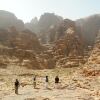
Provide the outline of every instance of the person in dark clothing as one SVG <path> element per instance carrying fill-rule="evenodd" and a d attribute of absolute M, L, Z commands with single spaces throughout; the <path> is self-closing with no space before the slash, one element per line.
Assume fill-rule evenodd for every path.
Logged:
<path fill-rule="evenodd" d="M 59 79 L 57 75 L 55 78 L 55 83 L 59 83 Z"/>
<path fill-rule="evenodd" d="M 35 90 L 36 87 L 36 74 L 33 78 L 33 84 Z"/>
<path fill-rule="evenodd" d="M 48 76 L 46 76 L 46 82 L 48 82 Z"/>
<path fill-rule="evenodd" d="M 59 82 L 59 77 L 57 75 L 55 78 L 55 88 L 56 88 L 60 87 L 58 86 Z"/>
<path fill-rule="evenodd" d="M 19 82 L 18 79 L 16 79 L 15 84 L 15 94 L 19 94 L 18 93 Z"/>
<path fill-rule="evenodd" d="M 45 79 L 46 85 L 45 83 L 46 88 L 48 88 L 48 84 L 49 80 L 48 81 L 48 76 L 46 76 L 46 81 Z"/>

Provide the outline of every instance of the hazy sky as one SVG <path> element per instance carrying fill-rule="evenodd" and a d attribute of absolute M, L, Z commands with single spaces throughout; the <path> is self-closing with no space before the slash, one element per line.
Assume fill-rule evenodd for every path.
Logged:
<path fill-rule="evenodd" d="M 45 12 L 52 12 L 62 16 L 65 18 L 76 19 L 87 16 L 93 14 L 100 14 L 100 0 L 0 0 L 0 10 L 4 10 L 9 11 L 15 14 L 18 18 L 23 20 L 25 22 L 30 21 L 33 17 L 37 16 L 39 18 L 41 14 L 43 14 Z"/>

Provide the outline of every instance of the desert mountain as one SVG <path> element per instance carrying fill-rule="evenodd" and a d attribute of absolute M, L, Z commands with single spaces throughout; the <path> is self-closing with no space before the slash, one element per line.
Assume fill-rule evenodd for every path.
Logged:
<path fill-rule="evenodd" d="M 0 10 L 0 29 L 3 29 L 8 28 L 13 26 L 16 27 L 17 30 L 23 30 L 24 28 L 24 24 L 22 20 L 18 19 L 17 18 L 14 14 L 7 11 Z"/>
<path fill-rule="evenodd" d="M 39 20 L 35 17 L 36 18 L 32 19 L 30 23 L 26 23 L 25 25 L 27 28 L 28 29 L 20 30 L 22 29 L 19 24 L 20 24 L 14 14 L 5 11 L 1 11 L 0 14 L 1 12 L 0 18 L 5 18 L 6 25 L 3 20 L 3 24 L 1 24 L 0 35 L 0 48 L 1 56 L 8 55 L 10 56 L 7 58 L 12 59 L 14 56 L 20 63 L 20 65 L 27 66 L 27 68 L 32 68 L 36 69 L 45 68 L 52 68 L 60 66 L 61 67 L 69 67 L 78 66 L 87 62 L 88 58 L 91 59 L 95 59 L 91 56 L 92 49 L 88 49 L 90 48 L 89 45 L 90 45 L 94 46 L 93 52 L 96 52 L 95 51 L 95 45 L 99 45 L 97 44 L 98 43 L 94 44 L 95 38 L 96 40 L 97 33 L 100 27 L 99 26 L 99 15 L 95 15 L 87 18 L 86 19 L 82 19 L 75 21 L 70 20 L 68 19 L 64 19 L 61 17 L 52 13 L 46 13 L 42 15 L 41 16 Z M 33 31 L 37 32 L 39 34 L 35 34 Z M 87 27 L 84 25 L 88 25 Z M 92 52 L 92 54 L 93 56 L 94 54 Z M 13 21 L 9 22 L 11 20 L 10 19 Z M 17 24 L 18 26 L 18 27 L 16 26 Z M 20 27 L 20 29 L 17 28 Z M 15 23 L 16 21 L 16 25 Z M 4 26 L 5 24 L 5 28 Z"/>
<path fill-rule="evenodd" d="M 38 33 L 39 39 L 42 41 L 40 42 L 46 43 L 51 42 L 56 40 L 54 39 L 58 37 L 57 35 L 63 34 L 63 31 L 64 27 L 63 25 L 62 27 L 63 19 L 63 18 L 56 15 L 52 13 L 45 13 L 42 15 L 41 16 L 39 20 L 35 17 L 36 18 L 32 19 L 30 23 L 27 23 L 25 24 L 26 28 L 27 28 L 34 32 Z M 84 18 L 79 19 L 75 21 L 75 26 L 78 28 L 76 28 L 78 33 L 82 38 L 87 46 L 90 45 L 94 46 L 93 45 L 95 41 L 96 35 L 96 34 L 98 31 L 100 27 L 100 15 L 98 14 L 97 14 Z M 67 21 L 67 25 L 69 24 Z M 63 27 L 63 29 L 61 28 Z"/>
<path fill-rule="evenodd" d="M 27 23 L 25 24 L 26 28 L 27 28 L 36 33 L 41 32 L 39 33 L 46 32 L 52 27 L 59 23 L 61 21 L 62 21 L 63 18 L 59 16 L 54 14 L 55 13 L 43 13 L 45 14 L 41 15 L 39 20 L 35 17 L 36 18 L 32 19 L 30 23 Z"/>
<path fill-rule="evenodd" d="M 96 32 L 97 34 L 100 27 L 100 15 L 98 14 L 90 16 L 89 17 L 77 20 L 76 23 L 78 27 L 78 30 L 79 28 L 81 35 L 82 33 L 82 36 L 87 44 L 89 45 L 93 45 L 94 41 L 95 43 L 96 34 L 97 36 Z"/>
<path fill-rule="evenodd" d="M 59 25 L 61 26 L 62 21 L 63 23 L 63 18 L 58 16 L 59 15 L 56 15 L 52 13 L 45 13 L 42 15 L 41 16 L 39 20 L 35 17 L 36 18 L 32 19 L 30 23 L 27 23 L 25 24 L 26 28 L 27 28 L 34 32 L 39 33 L 40 33 L 39 36 L 45 40 L 43 41 L 48 41 L 46 40 L 50 41 L 47 35 L 48 34 L 53 34 L 57 33 L 57 30 Z M 100 15 L 98 14 L 94 14 L 96 15 L 92 15 L 88 17 L 79 19 L 75 21 L 76 26 L 78 31 L 88 46 L 89 45 L 93 45 L 94 42 L 96 37 L 96 33 L 97 33 L 100 27 Z"/>

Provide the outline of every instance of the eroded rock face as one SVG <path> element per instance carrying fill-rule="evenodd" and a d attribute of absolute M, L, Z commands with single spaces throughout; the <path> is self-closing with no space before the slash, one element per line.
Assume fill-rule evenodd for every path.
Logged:
<path fill-rule="evenodd" d="M 51 56 L 49 56 L 49 60 L 50 58 L 51 57 L 55 63 L 55 66 L 58 67 L 73 67 L 81 65 L 79 64 L 83 64 L 85 63 L 84 54 L 84 42 L 81 36 L 81 35 L 77 29 L 75 22 L 68 19 L 63 20 L 60 24 L 57 24 L 59 25 L 53 27 L 49 30 L 48 34 L 45 34 L 45 36 L 43 36 L 44 43 L 48 43 L 49 44 L 50 42 L 51 46 L 52 47 L 49 47 L 50 52 L 51 50 L 50 54 L 47 55 L 53 55 Z"/>
<path fill-rule="evenodd" d="M 49 33 L 42 37 L 44 38 L 41 39 L 46 40 L 43 42 L 48 44 L 46 45 L 44 45 L 48 48 L 44 53 L 43 51 L 42 55 L 43 60 L 44 58 L 45 64 L 44 66 L 48 66 L 48 68 L 61 67 L 72 67 L 79 66 L 80 63 L 85 63 L 84 59 L 83 61 L 84 49 L 84 42 L 82 40 L 81 36 L 79 34 L 75 25 L 75 22 L 67 19 L 66 19 L 57 26 L 53 28 L 53 26 L 50 30 Z"/>
<path fill-rule="evenodd" d="M 47 30 L 49 31 L 44 31 L 40 36 L 40 38 L 41 42 L 46 43 L 53 43 L 57 41 L 59 39 L 65 36 L 65 31 L 70 27 L 76 28 L 75 27 L 75 22 L 71 20 L 67 19 L 66 19 L 64 20 L 63 20 L 57 24 L 55 25 L 54 25 Z M 75 30 L 76 30 L 76 29 L 75 28 Z"/>
<path fill-rule="evenodd" d="M 39 54 L 45 50 L 45 49 L 40 43 L 38 40 L 37 36 L 35 34 L 28 30 L 20 31 L 20 32 L 16 30 L 16 28 L 14 27 L 12 27 L 8 29 L 4 29 L 0 30 L 0 54 L 1 58 L 7 57 L 6 58 L 8 59 L 3 59 L 3 61 L 1 61 L 2 66 L 4 64 L 13 64 L 27 67 L 28 68 L 38 69 L 45 68 L 45 66 L 42 66 L 43 61 L 39 62 L 38 60 L 41 58 L 37 59 L 36 57 L 40 55 Z M 4 63 L 7 62 L 9 63 Z"/>
<path fill-rule="evenodd" d="M 1 29 L 0 32 L 0 43 L 5 46 L 12 48 L 14 48 L 26 50 L 33 50 L 37 51 L 41 50 L 41 52 L 43 48 L 40 44 L 36 35 L 30 31 L 28 30 L 20 31 L 20 32 L 15 29 L 17 28 L 14 27 L 12 27 L 8 29 Z"/>
<path fill-rule="evenodd" d="M 54 34 L 53 35 L 53 36 L 51 36 L 52 34 L 51 33 L 47 34 L 49 38 L 50 39 L 47 39 L 50 44 L 51 41 L 53 45 L 45 45 L 48 49 L 44 51 L 39 54 L 36 55 L 36 58 L 38 62 L 35 61 L 35 62 L 31 60 L 32 61 L 28 60 L 24 60 L 23 65 L 29 66 L 33 65 L 34 62 L 36 66 L 37 65 L 36 69 L 37 68 L 52 68 L 60 66 L 61 67 L 72 67 L 79 66 L 80 63 L 84 63 L 83 56 L 84 47 L 83 42 L 79 34 L 78 33 L 77 28 L 76 30 L 75 22 L 67 19 L 66 19 L 61 23 L 59 24 L 55 30 Z M 19 36 L 18 34 L 18 37 L 14 39 L 14 42 L 10 42 L 18 48 L 25 50 L 27 47 L 30 51 L 31 50 L 34 49 L 31 47 L 31 42 L 33 47 L 38 46 L 38 50 L 39 49 L 40 45 L 37 41 L 35 41 L 36 45 L 33 43 L 32 42 L 30 37 L 29 37 L 30 35 L 32 38 L 32 34 L 29 32 L 25 31 L 23 32 L 21 32 Z M 35 51 L 36 50 L 37 52 L 37 49 L 34 48 Z M 33 38 L 36 36 L 34 34 Z M 29 43 L 30 45 L 26 44 Z M 51 31 L 53 29 L 52 27 Z M 31 34 L 29 35 L 28 35 L 29 33 Z M 54 36 L 53 40 L 52 38 Z M 40 50 L 42 50 L 41 47 Z M 34 39 L 32 39 L 34 40 L 36 39 Z M 45 39 L 45 36 L 44 37 Z M 30 40 L 27 40 L 28 39 Z M 26 40 L 28 41 L 25 41 Z M 40 66 L 42 67 L 39 67 Z"/>
<path fill-rule="evenodd" d="M 58 35 L 58 39 L 55 43 L 53 50 L 54 50 L 55 59 L 57 60 L 57 66 L 69 67 L 73 66 L 77 66 L 81 63 L 84 63 L 83 59 L 82 61 L 83 57 L 84 53 L 83 54 L 84 50 L 84 45 L 82 41 L 80 36 L 78 34 L 77 30 L 75 26 L 75 23 L 69 20 L 65 20 L 65 21 L 66 22 L 62 23 L 63 29 L 62 27 L 62 32 L 59 31 Z"/>
<path fill-rule="evenodd" d="M 16 47 L 17 48 L 25 50 L 41 50 L 42 52 L 42 48 L 43 49 L 38 40 L 38 39 L 35 34 L 28 30 L 24 30 L 24 31 L 19 32 L 17 37 L 16 37 L 9 41 L 13 44 L 11 45 L 15 45 Z"/>

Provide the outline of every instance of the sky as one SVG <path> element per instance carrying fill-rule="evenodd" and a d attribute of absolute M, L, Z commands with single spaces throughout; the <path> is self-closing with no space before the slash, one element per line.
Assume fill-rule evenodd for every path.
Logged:
<path fill-rule="evenodd" d="M 35 17 L 38 17 L 38 19 L 41 15 L 42 14 L 46 12 L 54 13 L 61 16 L 65 18 L 68 18 L 73 20 L 85 17 L 91 15 L 96 14 L 100 14 L 100 0 L 0 0 L 0 10 L 4 10 L 14 13 L 17 17 L 19 19 L 23 20 L 25 22 L 30 22 L 31 19 Z"/>

